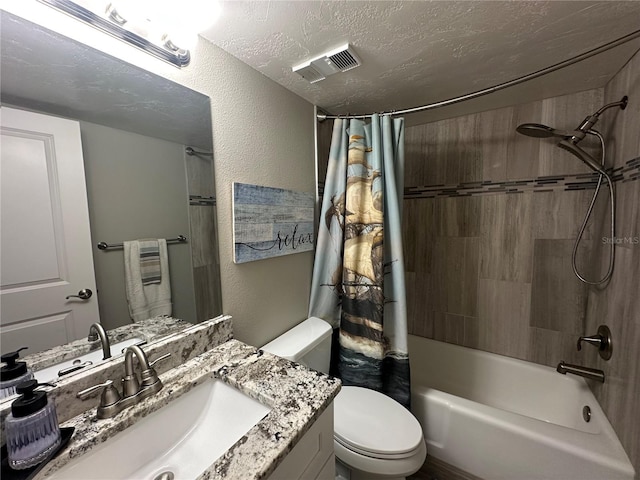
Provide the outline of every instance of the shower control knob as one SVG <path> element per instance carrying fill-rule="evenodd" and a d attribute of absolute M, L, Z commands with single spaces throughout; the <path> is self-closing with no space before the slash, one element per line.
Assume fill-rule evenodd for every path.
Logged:
<path fill-rule="evenodd" d="M 600 357 L 605 360 L 610 360 L 612 353 L 612 348 L 611 333 L 608 327 L 604 325 L 598 327 L 597 335 L 587 336 L 580 336 L 577 342 L 577 349 L 579 352 L 582 348 L 582 342 L 588 343 L 598 348 Z"/>
<path fill-rule="evenodd" d="M 69 295 L 65 297 L 67 300 L 71 298 L 79 298 L 83 300 L 87 300 L 91 297 L 93 293 L 92 290 L 88 289 L 83 289 L 79 291 L 77 295 Z"/>

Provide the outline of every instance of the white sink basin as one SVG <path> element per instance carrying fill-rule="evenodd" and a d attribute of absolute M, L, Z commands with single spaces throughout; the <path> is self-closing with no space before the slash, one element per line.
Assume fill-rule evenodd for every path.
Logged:
<path fill-rule="evenodd" d="M 98 349 L 78 357 L 69 359 L 45 368 L 38 370 L 34 373 L 36 380 L 41 383 L 52 382 L 58 380 L 58 372 L 64 369 L 88 362 L 92 362 L 84 368 L 73 373 L 79 372 L 100 364 L 104 361 L 102 348 Z M 145 341 L 140 338 L 133 338 L 111 345 L 110 349 L 112 357 L 121 354 L 123 349 L 131 345 Z M 60 377 L 65 379 L 66 376 Z"/>
<path fill-rule="evenodd" d="M 141 479 L 153 480 L 165 472 L 172 472 L 176 480 L 194 479 L 201 474 L 268 413 L 270 409 L 221 381 L 211 378 L 97 447 L 53 474 L 50 479 Z"/>

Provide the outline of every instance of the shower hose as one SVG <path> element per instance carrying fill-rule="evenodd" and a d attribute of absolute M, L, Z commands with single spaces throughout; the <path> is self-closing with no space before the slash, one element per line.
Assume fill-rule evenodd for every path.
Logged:
<path fill-rule="evenodd" d="M 605 173 L 600 173 L 594 194 L 587 211 L 574 245 L 572 256 L 572 264 L 573 270 L 578 279 L 586 284 L 593 285 L 599 285 L 608 281 L 611 277 L 613 271 L 615 258 L 615 195 L 614 186 L 611 177 Z M 609 266 L 607 272 L 604 277 L 597 281 L 591 281 L 582 276 L 577 267 L 576 260 L 578 249 L 598 196 L 603 181 L 603 177 L 606 177 L 607 183 L 609 188 L 611 209 L 610 213 L 611 217 L 609 247 Z M 601 164 L 604 170 L 605 164 L 605 144 L 604 139 L 598 131 L 589 129 L 587 133 L 596 136 L 600 140 L 601 150 Z"/>

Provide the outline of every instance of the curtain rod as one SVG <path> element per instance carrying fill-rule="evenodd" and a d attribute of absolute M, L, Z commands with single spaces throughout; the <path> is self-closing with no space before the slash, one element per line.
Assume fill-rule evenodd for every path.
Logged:
<path fill-rule="evenodd" d="M 478 91 L 437 102 L 421 106 L 400 110 L 395 110 L 378 113 L 380 115 L 399 115 L 408 114 L 431 110 L 451 105 L 483 96 L 539 77 L 556 71 L 584 60 L 640 37 L 640 29 L 636 31 L 571 58 L 534 72 Z M 322 121 L 329 119 L 340 119 L 371 118 L 373 114 L 347 115 L 337 115 L 317 114 L 317 120 Z"/>

